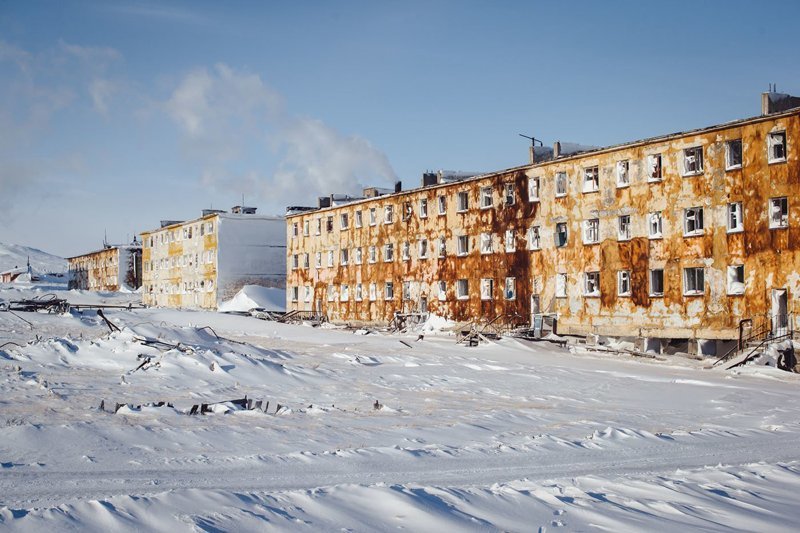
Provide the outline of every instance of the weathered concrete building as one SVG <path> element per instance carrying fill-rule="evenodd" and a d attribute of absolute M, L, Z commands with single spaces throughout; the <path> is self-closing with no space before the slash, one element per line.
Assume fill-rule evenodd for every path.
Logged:
<path fill-rule="evenodd" d="M 123 286 L 131 290 L 138 289 L 142 283 L 142 247 L 134 238 L 134 242 L 128 245 L 105 245 L 102 249 L 77 256 L 67 258 L 69 269 L 69 288 L 96 291 L 119 291 Z"/>
<path fill-rule="evenodd" d="M 143 245 L 143 301 L 144 305 L 180 308 L 199 308 L 216 309 L 218 304 L 234 296 L 243 285 L 252 284 L 281 288 L 285 287 L 286 250 L 284 217 L 256 215 L 256 208 L 237 206 L 229 213 L 219 210 L 204 210 L 200 218 L 189 221 L 162 221 L 160 228 L 142 233 Z"/>
<path fill-rule="evenodd" d="M 428 311 L 459 321 L 500 318 L 505 323 L 527 322 L 533 313 L 557 314 L 559 334 L 591 334 L 659 339 L 736 339 L 741 318 L 778 315 L 790 321 L 800 286 L 800 169 L 797 144 L 800 139 L 800 111 L 788 99 L 765 95 L 762 116 L 700 129 L 572 154 L 561 153 L 557 142 L 550 156 L 523 166 L 452 182 L 425 175 L 422 188 L 343 202 L 325 202 L 321 208 L 288 213 L 288 252 L 287 309 L 319 310 L 335 321 L 387 323 L 395 312 Z"/>

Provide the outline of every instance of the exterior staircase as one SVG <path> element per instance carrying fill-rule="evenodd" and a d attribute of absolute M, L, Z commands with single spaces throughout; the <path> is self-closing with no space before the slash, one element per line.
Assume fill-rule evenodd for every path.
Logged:
<path fill-rule="evenodd" d="M 789 314 L 758 317 L 753 317 L 741 320 L 739 326 L 739 339 L 736 346 L 714 362 L 711 366 L 726 369 L 731 369 L 745 364 L 763 354 L 770 345 L 786 340 L 790 340 L 795 337 L 794 324 L 794 316 Z"/>

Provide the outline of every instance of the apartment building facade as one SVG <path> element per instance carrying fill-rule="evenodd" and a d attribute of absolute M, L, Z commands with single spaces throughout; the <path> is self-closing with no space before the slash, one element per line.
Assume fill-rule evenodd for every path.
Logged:
<path fill-rule="evenodd" d="M 767 110 L 761 117 L 569 155 L 560 154 L 557 145 L 550 159 L 451 183 L 443 183 L 288 215 L 287 309 L 319 310 L 336 322 L 387 323 L 395 312 L 428 311 L 458 321 L 499 317 L 503 322 L 518 323 L 537 313 L 556 313 L 559 333 L 671 339 L 735 340 L 741 318 L 766 315 L 790 315 L 800 287 L 800 168 L 797 145 L 800 134 L 800 109 L 778 112 Z"/>
<path fill-rule="evenodd" d="M 141 286 L 142 280 L 142 246 L 134 239 L 133 243 L 126 245 L 106 245 L 101 249 L 73 257 L 67 258 L 68 263 L 69 277 L 68 287 L 72 289 L 96 291 L 118 291 L 123 288 L 135 290 Z"/>
<path fill-rule="evenodd" d="M 231 298 L 245 285 L 252 284 L 281 288 L 285 287 L 285 222 L 283 217 L 256 215 L 256 208 L 237 206 L 228 213 L 221 210 L 204 210 L 201 217 L 188 221 L 163 221 L 160 228 L 142 233 L 143 251 L 143 302 L 146 306 L 216 309 L 220 303 Z"/>

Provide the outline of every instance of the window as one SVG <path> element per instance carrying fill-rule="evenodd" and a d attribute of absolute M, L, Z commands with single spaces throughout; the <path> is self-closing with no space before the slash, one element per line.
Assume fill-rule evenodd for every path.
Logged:
<path fill-rule="evenodd" d="M 507 229 L 505 233 L 505 251 L 510 253 L 516 251 L 516 242 L 515 233 L 514 229 Z"/>
<path fill-rule="evenodd" d="M 556 273 L 556 280 L 555 297 L 560 298 L 567 298 L 567 273 Z"/>
<path fill-rule="evenodd" d="M 394 214 L 393 207 L 392 205 L 388 205 L 384 207 L 384 223 L 386 224 L 390 224 L 394 222 Z"/>
<path fill-rule="evenodd" d="M 788 227 L 788 201 L 787 197 L 782 197 L 778 198 L 774 198 L 770 199 L 770 206 L 769 219 L 770 221 L 769 228 L 783 228 Z"/>
<path fill-rule="evenodd" d="M 727 267 L 727 294 L 732 295 L 739 295 L 744 294 L 745 288 L 744 265 L 731 265 Z"/>
<path fill-rule="evenodd" d="M 584 244 L 593 244 L 599 242 L 599 219 L 592 219 L 584 221 Z"/>
<path fill-rule="evenodd" d="M 327 254 L 327 266 L 329 267 L 333 267 L 334 265 L 334 252 L 333 250 L 329 250 Z"/>
<path fill-rule="evenodd" d="M 737 139 L 726 142 L 725 146 L 726 170 L 737 169 L 742 167 L 742 139 Z"/>
<path fill-rule="evenodd" d="M 704 293 L 704 268 L 691 267 L 691 268 L 684 268 L 684 295 L 699 295 Z"/>
<path fill-rule="evenodd" d="M 458 279 L 456 285 L 456 294 L 457 298 L 461 300 L 469 298 L 468 279 Z"/>
<path fill-rule="evenodd" d="M 697 175 L 703 173 L 703 148 L 701 147 L 696 147 L 688 148 L 683 151 L 683 156 L 684 170 L 683 175 L 688 176 Z"/>
<path fill-rule="evenodd" d="M 466 256 L 469 252 L 469 241 L 467 235 L 461 235 L 457 237 L 457 255 L 462 256 Z"/>
<path fill-rule="evenodd" d="M 377 210 L 374 206 L 369 209 L 369 225 L 374 227 L 377 223 Z"/>
<path fill-rule="evenodd" d="M 557 172 L 555 180 L 555 197 L 563 197 L 567 195 L 568 185 L 568 181 L 566 172 Z"/>
<path fill-rule="evenodd" d="M 480 205 L 481 209 L 491 208 L 493 204 L 492 189 L 491 187 L 483 187 L 480 191 L 480 196 L 481 200 Z"/>
<path fill-rule="evenodd" d="M 334 285 L 330 284 L 327 287 L 327 301 L 330 302 L 334 301 L 335 293 Z"/>
<path fill-rule="evenodd" d="M 626 270 L 618 271 L 617 282 L 618 280 L 617 290 L 618 296 L 623 297 L 627 297 L 631 295 L 631 275 L 630 271 Z"/>
<path fill-rule="evenodd" d="M 368 252 L 368 262 L 371 263 L 376 263 L 377 261 L 377 246 L 373 245 L 369 247 Z"/>
<path fill-rule="evenodd" d="M 441 280 L 437 282 L 437 296 L 439 301 L 445 301 L 447 297 L 446 290 L 446 282 Z"/>
<path fill-rule="evenodd" d="M 299 298 L 299 287 L 295 286 L 294 285 L 291 289 L 291 301 L 293 302 L 297 302 Z"/>
<path fill-rule="evenodd" d="M 340 226 L 342 230 L 345 230 L 349 228 L 349 217 L 348 213 L 344 213 L 340 214 Z"/>
<path fill-rule="evenodd" d="M 481 300 L 493 300 L 493 290 L 494 280 L 489 278 L 484 278 L 480 280 L 480 292 Z"/>
<path fill-rule="evenodd" d="M 504 296 L 506 300 L 516 300 L 516 279 L 513 277 L 506 277 L 505 281 Z"/>
<path fill-rule="evenodd" d="M 355 300 L 358 301 L 362 301 L 363 299 L 363 288 L 362 283 L 357 283 L 355 289 Z"/>
<path fill-rule="evenodd" d="M 341 284 L 340 295 L 340 301 L 345 302 L 349 300 L 349 287 L 347 284 L 343 284 L 342 286 Z"/>
<path fill-rule="evenodd" d="M 781 131 L 768 134 L 768 159 L 769 163 L 786 162 L 786 136 L 785 132 Z"/>
<path fill-rule="evenodd" d="M 468 196 L 468 192 L 464 191 L 457 193 L 457 212 L 464 212 L 468 210 L 469 206 Z"/>
<path fill-rule="evenodd" d="M 315 233 L 316 235 L 320 235 L 321 234 L 322 222 L 321 218 L 319 217 L 317 218 L 316 219 L 316 228 Z"/>
<path fill-rule="evenodd" d="M 586 193 L 591 192 L 595 192 L 599 190 L 599 174 L 598 167 L 589 167 L 584 170 L 584 183 L 583 192 Z"/>
<path fill-rule="evenodd" d="M 492 234 L 488 233 L 481 233 L 480 238 L 480 250 L 481 254 L 489 254 L 493 253 L 492 238 Z"/>
<path fill-rule="evenodd" d="M 447 201 L 446 196 L 442 195 L 440 195 L 437 200 L 438 206 L 438 214 L 441 215 L 445 215 L 446 213 L 446 209 Z"/>
<path fill-rule="evenodd" d="M 505 183 L 504 186 L 504 200 L 506 206 L 510 206 L 515 204 L 515 189 L 513 183 Z"/>
<path fill-rule="evenodd" d="M 411 202 L 409 201 L 403 203 L 402 216 L 402 220 L 405 221 L 409 220 L 413 215 L 413 207 Z"/>
<path fill-rule="evenodd" d="M 693 236 L 702 235 L 704 232 L 703 211 L 703 207 L 692 207 L 684 210 L 684 236 Z"/>
<path fill-rule="evenodd" d="M 654 297 L 660 297 L 664 295 L 664 274 L 663 269 L 651 269 L 649 275 L 649 296 Z"/>
<path fill-rule="evenodd" d="M 419 212 L 419 217 L 422 218 L 427 218 L 428 216 L 428 200 L 426 199 L 420 199 Z"/>
<path fill-rule="evenodd" d="M 310 232 L 310 221 L 308 220 L 304 220 L 303 223 L 303 235 L 305 236 L 309 236 Z M 203 232 L 202 229 L 202 224 L 200 228 L 201 230 L 201 236 Z"/>
<path fill-rule="evenodd" d="M 294 238 L 298 237 L 299 233 L 299 226 L 297 222 L 294 222 L 292 225 L 292 238 Z"/>
<path fill-rule="evenodd" d="M 419 258 L 423 259 L 427 259 L 428 257 L 428 240 L 424 238 L 419 240 Z"/>
<path fill-rule="evenodd" d="M 298 254 L 294 254 L 293 256 L 292 254 L 292 270 L 295 270 L 299 268 L 299 258 Z"/>
<path fill-rule="evenodd" d="M 304 286 L 304 301 L 306 302 L 310 302 L 312 297 L 312 291 L 310 286 Z"/>
<path fill-rule="evenodd" d="M 358 209 L 355 213 L 355 219 L 354 224 L 356 228 L 361 228 L 363 225 L 363 218 L 362 211 Z"/>
<path fill-rule="evenodd" d="M 347 249 L 342 249 L 340 252 L 340 264 L 344 266 L 348 264 L 349 256 L 349 250 Z"/>
<path fill-rule="evenodd" d="M 618 240 L 622 241 L 626 241 L 631 239 L 631 219 L 630 215 L 622 215 L 618 217 Z"/>
<path fill-rule="evenodd" d="M 447 240 L 446 242 L 446 237 L 440 237 L 438 240 L 438 258 L 442 258 L 446 257 L 446 246 Z"/>
<path fill-rule="evenodd" d="M 369 300 L 374 302 L 377 298 L 377 284 L 373 282 L 374 283 L 370 283 L 368 291 L 369 293 Z"/>
<path fill-rule="evenodd" d="M 402 246 L 402 250 L 401 254 L 402 258 L 403 261 L 407 261 L 410 260 L 410 243 L 407 241 L 405 241 Z"/>
<path fill-rule="evenodd" d="M 528 185 L 529 201 L 539 201 L 540 197 L 540 177 L 530 177 L 529 180 Z"/>
<path fill-rule="evenodd" d="M 586 272 L 584 275 L 584 296 L 588 296 L 593 297 L 600 296 L 600 272 Z"/>
<path fill-rule="evenodd" d="M 528 246 L 529 250 L 538 250 L 541 248 L 540 233 L 540 226 L 531 226 L 528 231 Z"/>
<path fill-rule="evenodd" d="M 334 218 L 332 215 L 328 216 L 327 215 L 326 224 L 326 230 L 328 233 L 333 232 L 334 222 Z"/>
<path fill-rule="evenodd" d="M 629 173 L 629 160 L 621 160 L 616 163 L 616 167 L 617 187 L 625 187 L 629 186 L 630 182 Z"/>
<path fill-rule="evenodd" d="M 384 262 L 393 262 L 394 260 L 394 247 L 393 243 L 387 243 L 384 247 Z"/>
<path fill-rule="evenodd" d="M 556 247 L 566 247 L 568 240 L 568 234 L 567 223 L 563 222 L 556 224 L 555 239 L 555 243 Z"/>
<path fill-rule="evenodd" d="M 354 260 L 355 264 L 359 265 L 362 264 L 363 260 L 363 254 L 361 246 L 354 249 Z"/>
<path fill-rule="evenodd" d="M 316 252 L 315 255 L 315 267 L 317 268 L 321 268 L 322 266 L 322 252 Z"/>
<path fill-rule="evenodd" d="M 649 213 L 648 218 L 648 237 L 652 239 L 661 238 L 663 235 L 662 218 L 662 214 L 659 210 L 659 212 L 653 212 Z"/>
<path fill-rule="evenodd" d="M 303 256 L 303 267 L 304 269 L 308 269 L 310 265 L 310 257 L 309 253 L 304 253 Z"/>
<path fill-rule="evenodd" d="M 402 287 L 402 299 L 405 300 L 411 300 L 411 282 L 409 281 L 404 281 Z"/>
<path fill-rule="evenodd" d="M 661 154 L 653 154 L 648 156 L 648 181 L 653 182 L 657 182 L 662 180 L 662 159 Z"/>
<path fill-rule="evenodd" d="M 742 202 L 734 202 L 727 205 L 727 232 L 730 233 L 739 232 L 743 231 L 743 219 Z"/>
<path fill-rule="evenodd" d="M 385 284 L 385 291 L 384 296 L 385 300 L 393 300 L 394 298 L 394 289 L 393 282 L 387 281 Z"/>

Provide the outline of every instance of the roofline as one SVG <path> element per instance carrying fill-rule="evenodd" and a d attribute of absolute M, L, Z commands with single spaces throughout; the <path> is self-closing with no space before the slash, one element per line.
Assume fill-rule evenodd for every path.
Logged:
<path fill-rule="evenodd" d="M 202 221 L 208 220 L 214 218 L 225 218 L 233 220 L 271 220 L 280 221 L 285 220 L 285 217 L 280 215 L 268 215 L 246 214 L 220 213 L 213 213 L 208 215 L 203 216 L 193 219 L 176 223 L 150 230 L 140 232 L 140 235 L 147 235 L 159 232 L 163 230 L 167 230 L 176 228 Z"/>
<path fill-rule="evenodd" d="M 112 245 L 108 247 L 100 249 L 69 257 L 64 258 L 67 260 L 75 259 L 92 255 L 111 250 L 128 249 L 139 249 L 143 248 L 139 245 Z"/>
<path fill-rule="evenodd" d="M 286 215 L 286 219 L 334 210 L 346 206 L 367 203 L 384 198 L 396 198 L 406 194 L 416 193 L 422 190 L 434 190 L 440 188 L 449 187 L 462 183 L 467 183 L 526 169 L 542 168 L 553 164 L 572 161 L 594 155 L 598 155 L 612 152 L 689 136 L 773 120 L 800 114 L 800 107 L 781 112 L 735 120 L 720 124 L 636 140 L 580 152 L 574 154 L 536 163 L 507 168 L 499 171 L 478 175 L 462 180 L 421 187 L 351 202 L 341 205 L 322 208 L 317 208 L 304 212 Z"/>

